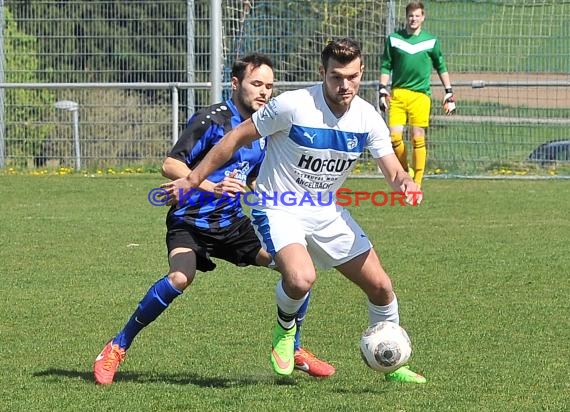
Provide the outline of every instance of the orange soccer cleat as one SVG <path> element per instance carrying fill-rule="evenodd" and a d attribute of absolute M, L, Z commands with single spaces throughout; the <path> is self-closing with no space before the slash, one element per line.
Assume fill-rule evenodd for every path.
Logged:
<path fill-rule="evenodd" d="M 125 349 L 120 348 L 118 344 L 113 344 L 111 339 L 105 346 L 94 362 L 93 369 L 95 380 L 98 384 L 105 385 L 111 384 L 117 369 L 120 364 L 124 359 L 126 355 Z"/>
<path fill-rule="evenodd" d="M 295 369 L 303 371 L 314 377 L 329 377 L 335 373 L 335 368 L 330 364 L 324 361 L 319 359 L 312 353 L 304 348 L 299 348 L 301 349 L 296 350 L 294 355 L 295 365 Z"/>

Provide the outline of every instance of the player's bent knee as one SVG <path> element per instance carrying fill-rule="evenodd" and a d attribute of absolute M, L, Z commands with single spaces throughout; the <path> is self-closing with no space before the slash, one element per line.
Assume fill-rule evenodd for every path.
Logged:
<path fill-rule="evenodd" d="M 316 279 L 316 274 L 313 270 L 313 272 L 309 272 L 297 273 L 294 275 L 284 276 L 283 278 L 284 288 L 291 297 L 296 298 L 304 296 L 311 288 L 313 284 Z"/>
<path fill-rule="evenodd" d="M 187 273 L 179 271 L 173 271 L 168 274 L 168 278 L 173 287 L 179 290 L 184 290 L 191 284 L 193 280 L 195 275 L 195 271 L 191 273 Z"/>
<path fill-rule="evenodd" d="M 169 261 L 170 265 L 168 278 L 172 285 L 179 290 L 183 290 L 191 284 L 194 278 L 196 271 L 196 254 L 192 249 L 186 248 L 175 248 L 169 255 Z"/>
<path fill-rule="evenodd" d="M 412 134 L 411 138 L 412 144 L 414 141 L 421 140 L 425 140 L 426 138 L 425 130 L 421 128 L 417 129 L 419 130 L 414 130 Z"/>

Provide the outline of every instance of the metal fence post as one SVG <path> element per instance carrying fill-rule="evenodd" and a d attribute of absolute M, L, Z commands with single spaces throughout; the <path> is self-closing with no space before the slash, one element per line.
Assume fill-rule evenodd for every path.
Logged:
<path fill-rule="evenodd" d="M 195 15 L 194 8 L 195 4 L 194 0 L 187 0 L 187 20 L 186 25 L 187 57 L 186 61 L 187 67 L 187 82 L 192 84 L 195 80 L 195 43 L 194 39 L 196 31 L 195 24 Z M 189 117 L 195 110 L 195 94 L 194 89 L 187 89 L 187 116 Z"/>
<path fill-rule="evenodd" d="M 5 141 L 5 118 L 4 114 L 5 100 L 5 92 L 4 88 L 0 88 L 0 169 L 5 168 L 5 155 L 6 157 L 5 148 L 6 148 Z M 4 34 L 5 21 L 4 16 L 4 1 L 0 0 L 0 83 L 4 83 L 5 79 L 4 70 L 5 72 Z"/>
<path fill-rule="evenodd" d="M 179 102 L 178 104 L 179 94 L 177 86 L 173 86 L 171 90 L 172 96 L 172 143 L 175 144 L 178 139 L 178 134 L 179 112 Z"/>
<path fill-rule="evenodd" d="M 212 83 L 210 98 L 211 104 L 214 104 L 222 100 L 222 71 L 223 65 L 222 52 L 223 48 L 222 41 L 222 4 L 221 0 L 210 0 L 211 11 L 210 20 L 211 24 L 210 53 L 210 65 L 211 85 Z"/>

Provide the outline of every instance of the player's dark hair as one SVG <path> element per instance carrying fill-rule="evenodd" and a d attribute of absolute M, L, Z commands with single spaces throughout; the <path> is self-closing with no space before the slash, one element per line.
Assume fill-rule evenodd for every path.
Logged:
<path fill-rule="evenodd" d="M 362 59 L 362 55 L 360 45 L 357 41 L 350 38 L 343 38 L 332 40 L 326 45 L 321 54 L 321 63 L 325 70 L 327 69 L 329 60 L 333 59 L 342 64 L 346 64 L 351 62 L 358 58 Z"/>
<path fill-rule="evenodd" d="M 263 65 L 268 65 L 273 71 L 274 67 L 272 60 L 267 56 L 263 54 L 259 53 L 251 53 L 234 62 L 232 69 L 231 76 L 237 78 L 240 83 L 242 82 L 245 77 L 246 71 L 249 65 L 252 70 L 259 67 Z"/>
<path fill-rule="evenodd" d="M 412 12 L 418 9 L 419 9 L 423 12 L 421 13 L 425 13 L 425 9 L 424 4 L 420 1 L 413 1 L 409 2 L 405 9 L 406 13 L 406 16 Z"/>

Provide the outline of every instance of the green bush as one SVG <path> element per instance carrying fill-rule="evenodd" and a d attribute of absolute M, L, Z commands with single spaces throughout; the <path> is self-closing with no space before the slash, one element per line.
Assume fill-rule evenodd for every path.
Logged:
<path fill-rule="evenodd" d="M 43 121 L 46 117 L 47 112 L 55 100 L 53 93 L 48 90 L 16 89 L 5 89 L 5 132 L 6 156 L 11 159 L 10 165 L 17 166 L 27 166 L 28 162 L 42 153 L 44 142 L 53 131 L 54 126 Z M 37 82 L 36 72 L 38 67 L 37 48 L 37 41 L 35 37 L 20 32 L 9 10 L 5 9 L 5 27 L 4 31 L 6 64 L 5 81 L 9 83 L 30 83 Z"/>

